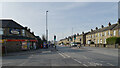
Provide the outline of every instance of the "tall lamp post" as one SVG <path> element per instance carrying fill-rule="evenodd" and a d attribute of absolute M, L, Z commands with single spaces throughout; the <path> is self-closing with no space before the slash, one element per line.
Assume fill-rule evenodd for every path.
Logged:
<path fill-rule="evenodd" d="M 47 19 L 47 15 L 48 11 L 46 11 L 46 40 L 48 45 L 48 26 Z"/>

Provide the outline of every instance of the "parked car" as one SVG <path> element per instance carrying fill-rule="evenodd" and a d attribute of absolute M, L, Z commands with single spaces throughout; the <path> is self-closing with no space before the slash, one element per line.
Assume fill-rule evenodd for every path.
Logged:
<path fill-rule="evenodd" d="M 77 43 L 71 43 L 70 46 L 73 47 L 77 47 Z"/>

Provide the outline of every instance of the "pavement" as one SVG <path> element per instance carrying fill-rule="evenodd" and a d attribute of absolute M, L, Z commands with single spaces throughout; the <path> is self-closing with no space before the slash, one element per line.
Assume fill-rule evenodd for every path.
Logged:
<path fill-rule="evenodd" d="M 84 67 L 93 66 L 118 66 L 118 49 L 114 49 L 102 48 L 88 47 L 76 48 L 72 48 L 64 46 L 57 46 L 57 50 L 53 48 L 43 49 L 39 49 L 34 51 L 28 52 L 14 53 L 14 54 L 12 53 L 8 55 L 3 57 L 2 60 L 2 66 L 86 66 Z"/>

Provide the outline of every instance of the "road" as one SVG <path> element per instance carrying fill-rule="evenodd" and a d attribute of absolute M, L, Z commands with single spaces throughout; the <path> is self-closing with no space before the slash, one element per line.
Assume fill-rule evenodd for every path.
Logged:
<path fill-rule="evenodd" d="M 102 48 L 89 47 L 75 48 L 71 48 L 64 46 L 57 46 L 58 51 L 54 50 L 53 48 L 51 49 L 52 48 L 46 49 L 40 49 L 29 53 L 25 52 L 18 54 L 20 53 L 12 53 L 11 55 L 5 56 L 1 59 L 3 59 L 2 61 L 2 65 L 5 66 L 87 66 L 85 67 L 90 66 L 117 66 L 118 64 L 118 49 L 114 49 Z"/>

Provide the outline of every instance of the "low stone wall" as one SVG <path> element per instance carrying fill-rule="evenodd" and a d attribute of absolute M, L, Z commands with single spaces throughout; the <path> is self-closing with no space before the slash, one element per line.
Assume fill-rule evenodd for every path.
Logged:
<path fill-rule="evenodd" d="M 88 46 L 92 47 L 96 47 L 105 48 L 120 48 L 120 45 L 111 45 L 99 44 L 94 45 L 96 44 L 87 44 L 84 46 L 88 47 Z"/>

